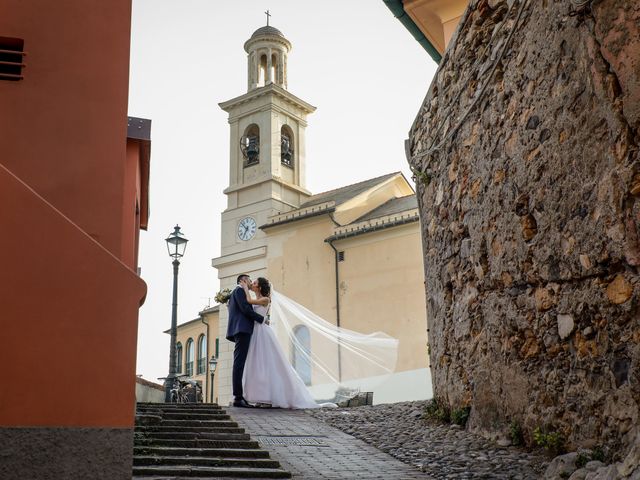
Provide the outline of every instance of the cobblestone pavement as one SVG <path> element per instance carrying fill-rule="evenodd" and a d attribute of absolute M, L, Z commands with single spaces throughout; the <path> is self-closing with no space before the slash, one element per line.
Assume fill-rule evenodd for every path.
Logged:
<path fill-rule="evenodd" d="M 255 408 L 249 409 L 228 407 L 227 411 L 238 424 L 242 427 L 278 460 L 284 469 L 290 471 L 295 479 L 319 480 L 324 479 L 378 479 L 395 480 L 432 479 L 434 478 L 400 461 L 370 445 L 339 430 L 312 416 L 306 411 Z"/>
<path fill-rule="evenodd" d="M 443 425 L 421 419 L 426 402 L 403 402 L 399 403 L 340 409 L 330 409 L 308 410 L 308 415 L 319 419 L 378 448 L 426 473 L 435 479 L 497 479 L 530 480 L 542 478 L 549 460 L 543 456 L 523 451 L 514 447 L 500 447 L 495 443 L 465 431 L 457 426 Z"/>

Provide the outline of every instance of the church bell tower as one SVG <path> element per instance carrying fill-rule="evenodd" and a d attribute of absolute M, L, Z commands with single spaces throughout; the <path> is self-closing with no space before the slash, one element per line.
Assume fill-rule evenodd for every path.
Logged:
<path fill-rule="evenodd" d="M 266 274 L 267 260 L 267 238 L 259 227 L 265 224 L 270 216 L 298 208 L 311 193 L 305 189 L 305 134 L 307 115 L 316 111 L 314 107 L 289 92 L 287 79 L 288 57 L 292 45 L 279 30 L 267 24 L 254 32 L 244 45 L 248 61 L 247 93 L 219 104 L 228 114 L 230 129 L 229 186 L 223 191 L 227 196 L 227 208 L 222 214 L 221 237 L 221 256 L 212 260 L 212 265 L 217 269 L 222 288 L 234 288 L 237 274 L 247 273 L 254 277 Z M 227 310 L 223 307 L 220 311 L 220 356 L 219 397 L 221 403 L 226 403 L 231 395 L 230 373 L 233 344 L 223 341 L 227 324 Z"/>
<path fill-rule="evenodd" d="M 255 227 L 263 225 L 269 216 L 296 208 L 310 195 L 305 186 L 305 139 L 306 117 L 316 109 L 289 92 L 287 78 L 287 59 L 292 45 L 280 31 L 268 25 L 257 29 L 244 45 L 248 63 L 247 93 L 218 105 L 229 114 L 230 134 L 230 167 L 229 186 L 224 192 L 228 198 L 227 208 L 223 214 L 223 231 L 222 250 L 223 255 L 242 251 L 260 244 L 260 232 Z M 241 225 L 243 219 L 248 216 L 252 217 Z"/>

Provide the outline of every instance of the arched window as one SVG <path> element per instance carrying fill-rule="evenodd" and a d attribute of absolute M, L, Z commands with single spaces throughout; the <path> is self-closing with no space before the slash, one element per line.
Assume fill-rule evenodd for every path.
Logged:
<path fill-rule="evenodd" d="M 186 344 L 186 373 L 189 377 L 193 375 L 194 361 L 195 352 L 194 349 L 194 344 L 193 339 L 189 338 Z"/>
<path fill-rule="evenodd" d="M 198 339 L 198 347 L 197 374 L 202 374 L 206 373 L 206 364 L 207 360 L 206 345 L 206 338 L 204 334 L 201 334 Z"/>
<path fill-rule="evenodd" d="M 242 154 L 244 158 L 244 165 L 245 167 L 259 163 L 260 139 L 259 127 L 255 124 L 250 124 L 245 130 L 244 134 L 241 139 L 240 146 Z"/>
<path fill-rule="evenodd" d="M 293 133 L 290 127 L 284 124 L 281 129 L 281 163 L 284 165 L 292 168 L 294 165 L 294 138 Z"/>
<path fill-rule="evenodd" d="M 310 351 L 310 336 L 309 329 L 303 325 L 299 325 L 294 328 L 293 360 L 293 367 L 306 385 L 311 385 L 311 374 Z"/>
<path fill-rule="evenodd" d="M 182 344 L 179 342 L 177 342 L 176 347 L 176 372 L 178 373 L 182 373 Z"/>

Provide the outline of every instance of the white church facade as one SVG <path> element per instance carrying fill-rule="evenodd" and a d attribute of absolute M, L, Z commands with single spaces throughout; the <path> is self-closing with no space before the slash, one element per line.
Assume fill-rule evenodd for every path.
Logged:
<path fill-rule="evenodd" d="M 305 187 L 305 133 L 308 117 L 316 108 L 287 91 L 287 57 L 292 45 L 280 31 L 270 25 L 258 29 L 244 45 L 248 60 L 248 92 L 219 105 L 229 115 L 230 135 L 230 164 L 229 186 L 224 191 L 228 200 L 221 222 L 221 255 L 211 261 L 217 270 L 221 288 L 234 288 L 239 273 L 268 277 L 274 288 L 335 325 L 363 333 L 382 331 L 399 340 L 399 353 L 395 371 L 374 399 L 375 403 L 428 398 L 431 394 L 428 363 L 423 261 L 418 211 L 414 190 L 402 173 L 396 172 L 314 195 Z M 227 311 L 225 306 L 216 306 L 200 312 L 197 318 L 178 327 L 178 368 L 204 384 L 207 398 L 226 405 L 231 399 L 231 372 L 234 345 L 226 340 Z M 207 358 L 216 355 L 215 389 L 211 389 Z M 302 377 L 310 375 L 296 360 L 292 351 L 291 361 Z"/>

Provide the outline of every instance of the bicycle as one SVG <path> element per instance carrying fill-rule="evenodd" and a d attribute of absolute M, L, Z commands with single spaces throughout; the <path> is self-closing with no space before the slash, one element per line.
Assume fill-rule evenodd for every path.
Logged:
<path fill-rule="evenodd" d="M 203 396 L 201 387 L 197 381 L 188 378 L 184 381 L 180 377 L 176 377 L 174 380 L 173 386 L 171 390 L 171 403 L 203 403 Z"/>

